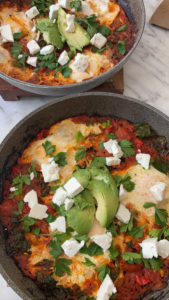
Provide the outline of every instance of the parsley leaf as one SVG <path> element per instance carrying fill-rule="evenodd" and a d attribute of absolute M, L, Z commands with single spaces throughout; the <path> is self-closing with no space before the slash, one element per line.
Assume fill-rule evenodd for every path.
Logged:
<path fill-rule="evenodd" d="M 61 70 L 61 74 L 66 78 L 68 78 L 72 72 L 72 69 L 68 66 L 64 65 Z"/>
<path fill-rule="evenodd" d="M 82 131 L 77 131 L 75 134 L 75 138 L 77 143 L 85 139 L 84 138 L 84 137 L 82 133 L 80 132 Z"/>
<path fill-rule="evenodd" d="M 36 219 L 29 217 L 27 213 L 26 215 L 23 215 L 25 216 L 21 219 L 23 222 L 23 230 L 26 232 L 30 232 L 30 227 L 34 225 L 36 221 Z"/>
<path fill-rule="evenodd" d="M 24 202 L 21 200 L 20 199 L 17 203 L 18 209 L 18 211 L 14 211 L 13 213 L 17 216 L 22 214 L 22 211 L 24 207 Z"/>
<path fill-rule="evenodd" d="M 123 57 L 126 52 L 126 42 L 124 41 L 119 41 L 117 45 L 118 52 L 119 52 Z"/>
<path fill-rule="evenodd" d="M 99 27 L 99 31 L 102 35 L 106 37 L 110 35 L 111 31 L 107 26 L 104 25 Z"/>
<path fill-rule="evenodd" d="M 149 233 L 149 236 L 152 238 L 158 238 L 158 240 L 160 240 L 164 232 L 164 229 L 153 228 Z"/>
<path fill-rule="evenodd" d="M 12 55 L 12 57 L 17 59 L 20 54 L 21 54 L 22 50 L 22 45 L 19 43 L 15 41 L 13 44 L 13 45 L 10 49 L 10 51 Z"/>
<path fill-rule="evenodd" d="M 120 253 L 115 247 L 114 249 L 113 243 L 109 249 L 109 255 L 110 259 L 115 260 L 119 257 Z"/>
<path fill-rule="evenodd" d="M 67 164 L 66 157 L 66 152 L 60 152 L 55 155 L 49 155 L 54 158 L 53 159 L 55 162 L 56 163 L 60 166 L 65 166 Z"/>
<path fill-rule="evenodd" d="M 83 248 L 81 248 L 80 253 L 87 254 L 90 256 L 97 256 L 103 254 L 103 252 L 102 248 L 93 242 L 87 247 L 85 244 Z"/>
<path fill-rule="evenodd" d="M 32 229 L 32 233 L 38 236 L 39 236 L 40 232 L 40 228 L 38 227 L 36 227 Z"/>
<path fill-rule="evenodd" d="M 44 142 L 46 143 L 42 143 L 43 148 L 44 147 L 46 154 L 47 155 L 51 154 L 56 150 L 56 146 L 55 145 L 51 145 L 53 144 L 49 141 Z"/>
<path fill-rule="evenodd" d="M 122 223 L 120 228 L 120 232 L 123 233 L 129 231 L 131 231 L 133 228 L 133 218 L 134 216 L 133 211 L 131 214 L 129 223 L 127 224 Z"/>
<path fill-rule="evenodd" d="M 169 227 L 167 228 L 165 228 L 164 233 L 164 237 L 167 238 L 169 237 Z"/>
<path fill-rule="evenodd" d="M 49 223 L 51 223 L 55 221 L 57 217 L 54 215 L 50 213 L 48 213 L 48 216 L 45 220 Z"/>
<path fill-rule="evenodd" d="M 94 157 L 94 158 L 90 165 L 92 167 L 96 167 L 100 168 L 105 166 L 106 162 L 106 161 L 105 157 Z"/>
<path fill-rule="evenodd" d="M 135 187 L 135 183 L 131 181 L 131 178 L 129 174 L 128 175 L 128 171 L 123 178 L 118 174 L 117 174 L 113 177 L 116 183 L 117 187 L 119 187 L 122 183 L 123 185 L 124 189 L 129 192 L 131 192 L 134 188 Z"/>
<path fill-rule="evenodd" d="M 124 25 L 123 25 L 117 29 L 118 32 L 122 32 L 126 30 L 127 27 L 125 23 Z"/>
<path fill-rule="evenodd" d="M 158 209 L 156 206 L 155 213 L 155 221 L 157 225 L 166 226 L 168 219 L 168 214 L 166 210 L 164 209 Z"/>
<path fill-rule="evenodd" d="M 95 267 L 96 266 L 90 259 L 85 257 L 85 261 L 83 262 L 82 263 L 87 266 L 90 267 L 91 266 Z"/>
<path fill-rule="evenodd" d="M 74 0 L 70 2 L 70 7 L 75 9 L 75 11 L 80 11 L 82 4 L 81 0 Z"/>
<path fill-rule="evenodd" d="M 54 4 L 54 0 L 33 0 L 31 3 L 32 6 L 36 6 L 38 10 L 40 13 L 41 14 L 46 14 L 47 11 L 49 6 L 52 6 L 50 5 Z"/>
<path fill-rule="evenodd" d="M 130 264 L 135 264 L 133 263 L 140 264 L 142 260 L 142 257 L 140 253 L 126 252 L 125 252 L 122 257 L 122 258 Z"/>
<path fill-rule="evenodd" d="M 143 206 L 145 209 L 152 207 L 156 207 L 156 204 L 152 202 L 145 202 Z"/>
<path fill-rule="evenodd" d="M 108 47 L 112 49 L 113 45 L 114 44 L 110 41 L 107 42 Z"/>
<path fill-rule="evenodd" d="M 110 270 L 107 265 L 103 265 L 103 266 L 96 268 L 96 270 L 98 273 L 98 279 L 101 281 L 103 281 L 107 274 L 110 275 Z"/>
<path fill-rule="evenodd" d="M 75 160 L 78 161 L 78 160 L 83 158 L 86 157 L 86 150 L 84 146 L 79 147 L 77 148 L 78 150 L 75 155 Z"/>
<path fill-rule="evenodd" d="M 135 155 L 135 151 L 133 145 L 133 143 L 125 139 L 121 140 L 123 141 L 119 141 L 121 142 L 119 143 L 121 147 L 124 154 L 123 157 L 127 158 L 126 157 L 131 155 Z"/>
<path fill-rule="evenodd" d="M 159 171 L 165 174 L 167 174 L 169 171 L 169 162 L 167 161 L 166 161 L 159 156 L 158 157 L 157 156 L 153 162 L 153 166 Z"/>
<path fill-rule="evenodd" d="M 55 261 L 54 270 L 57 276 L 61 277 L 64 273 L 67 273 L 69 276 L 71 273 L 70 269 L 68 265 L 72 263 L 72 261 L 68 259 L 62 258 L 57 258 Z"/>
<path fill-rule="evenodd" d="M 13 62 L 14 65 L 21 68 L 24 68 L 26 64 L 26 62 L 28 55 L 25 51 L 22 55 L 22 57 L 17 59 L 17 60 Z"/>
<path fill-rule="evenodd" d="M 49 244 L 49 245 L 52 249 L 51 251 L 50 249 L 50 254 L 55 258 L 57 258 L 62 252 L 62 250 L 59 242 L 57 241 L 51 240 Z"/>
<path fill-rule="evenodd" d="M 102 123 L 102 126 L 105 127 L 109 127 L 111 124 L 110 120 L 105 121 L 107 122 Z"/>
<path fill-rule="evenodd" d="M 143 257 L 143 262 L 146 268 L 148 269 L 152 269 L 158 271 L 163 267 L 163 264 L 160 258 L 144 259 Z"/>
<path fill-rule="evenodd" d="M 36 55 L 38 59 L 39 63 L 38 61 L 38 67 L 45 67 L 51 69 L 55 69 L 57 65 L 57 60 L 56 53 L 54 50 L 51 54 L 43 55 L 42 55 L 39 53 Z"/>
<path fill-rule="evenodd" d="M 135 238 L 141 238 L 143 236 L 144 230 L 144 226 L 139 226 L 135 227 L 126 234 L 133 236 L 131 237 Z"/>
<path fill-rule="evenodd" d="M 108 133 L 106 136 L 110 139 L 116 139 L 116 136 L 112 133 Z"/>

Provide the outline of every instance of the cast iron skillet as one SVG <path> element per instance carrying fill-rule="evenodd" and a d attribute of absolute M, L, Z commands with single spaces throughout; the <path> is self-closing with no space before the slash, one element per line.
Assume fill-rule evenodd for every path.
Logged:
<path fill-rule="evenodd" d="M 169 144 L 169 118 L 154 108 L 146 104 L 144 104 L 136 100 L 115 94 L 99 92 L 91 92 L 62 98 L 49 103 L 30 114 L 15 126 L 13 130 L 8 135 L 0 146 L 0 190 L 1 200 L 2 202 L 3 184 L 4 178 L 8 175 L 10 167 L 15 164 L 19 155 L 28 144 L 37 134 L 41 130 L 49 127 L 56 122 L 66 118 L 82 114 L 86 114 L 90 116 L 95 115 L 105 116 L 109 115 L 115 117 L 126 119 L 133 122 L 147 122 L 157 131 L 159 135 L 165 135 Z M 45 300 L 45 297 L 31 279 L 24 277 L 12 258 L 7 255 L 5 249 L 5 236 L 1 227 L 0 230 L 0 271 L 9 284 L 19 295 L 23 300 Z M 169 299 L 169 287 L 160 291 L 150 294 L 143 299 L 146 300 L 151 299 L 158 300 L 165 300 Z"/>
<path fill-rule="evenodd" d="M 117 65 L 106 72 L 98 76 L 88 80 L 78 83 L 67 85 L 54 86 L 44 85 L 33 84 L 26 82 L 21 81 L 11 77 L 1 72 L 0 73 L 0 77 L 8 82 L 13 85 L 21 89 L 34 93 L 42 95 L 53 96 L 63 96 L 75 93 L 79 93 L 87 91 L 101 84 L 110 78 L 111 78 L 122 68 L 124 64 L 137 46 L 140 40 L 143 33 L 145 22 L 145 10 L 143 0 L 118 0 L 118 3 L 123 7 L 129 18 L 134 25 L 136 30 L 136 38 L 133 46 L 128 53 Z"/>

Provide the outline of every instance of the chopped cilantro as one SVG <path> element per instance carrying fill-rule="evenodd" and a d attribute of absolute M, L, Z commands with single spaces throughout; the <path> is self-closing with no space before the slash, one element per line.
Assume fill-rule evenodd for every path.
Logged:
<path fill-rule="evenodd" d="M 49 141 L 44 142 L 46 143 L 42 143 L 43 148 L 44 147 L 46 154 L 47 155 L 51 154 L 56 150 L 56 146 L 55 145 L 51 145 L 53 144 Z"/>
<path fill-rule="evenodd" d="M 43 55 L 42 55 L 39 53 L 36 55 L 38 59 L 39 63 L 38 61 L 38 67 L 45 67 L 51 69 L 55 69 L 57 65 L 57 60 L 56 53 L 54 50 L 51 54 Z"/>
<path fill-rule="evenodd" d="M 63 66 L 61 70 L 61 74 L 66 78 L 68 78 L 72 72 L 72 69 L 68 66 Z"/>
<path fill-rule="evenodd" d="M 80 18 L 76 18 L 76 22 L 78 23 L 87 30 L 88 33 L 91 38 L 95 35 L 94 34 L 98 32 L 99 24 L 98 26 L 97 16 L 93 14 L 91 15 L 86 17 Z"/>
<path fill-rule="evenodd" d="M 68 259 L 64 258 L 57 258 L 55 261 L 54 270 L 57 276 L 61 277 L 64 273 L 67 273 L 69 276 L 71 273 L 70 269 L 68 265 L 72 263 L 72 261 Z"/>
<path fill-rule="evenodd" d="M 55 195 L 56 190 L 60 187 L 56 185 L 52 186 L 50 189 Z"/>
<path fill-rule="evenodd" d="M 18 42 L 14 42 L 12 47 L 11 47 L 10 51 L 12 55 L 12 57 L 17 59 L 20 54 L 21 54 L 22 50 L 22 45 Z"/>
<path fill-rule="evenodd" d="M 108 133 L 106 136 L 110 139 L 116 139 L 116 136 L 112 133 Z"/>
<path fill-rule="evenodd" d="M 102 248 L 93 242 L 87 247 L 85 244 L 83 248 L 81 248 L 80 253 L 87 254 L 90 256 L 97 256 L 103 254 L 103 252 Z"/>
<path fill-rule="evenodd" d="M 62 250 L 59 242 L 54 240 L 51 240 L 49 244 L 49 246 L 50 246 L 52 250 L 50 250 L 50 254 L 55 258 L 57 258 L 62 252 Z"/>
<path fill-rule="evenodd" d="M 96 266 L 90 259 L 85 257 L 85 261 L 83 262 L 82 263 L 87 266 L 90 267 L 91 266 L 95 267 Z"/>
<path fill-rule="evenodd" d="M 109 127 L 111 124 L 110 120 L 105 121 L 107 122 L 102 123 L 102 126 L 105 127 Z"/>
<path fill-rule="evenodd" d="M 110 41 L 107 42 L 108 47 L 112 49 L 113 45 L 114 44 Z"/>
<path fill-rule="evenodd" d="M 152 207 L 156 207 L 156 204 L 152 202 L 145 202 L 143 206 L 145 209 Z"/>
<path fill-rule="evenodd" d="M 40 13 L 41 14 L 46 14 L 47 10 L 48 12 L 49 5 L 50 7 L 53 3 L 54 5 L 54 0 L 33 0 L 31 3 L 32 6 L 36 6 L 38 10 Z"/>
<path fill-rule="evenodd" d="M 157 208 L 155 203 L 151 202 L 147 202 L 145 203 L 144 203 L 143 207 L 146 208 L 154 207 L 155 209 L 155 223 L 158 225 L 162 226 L 166 226 L 168 219 L 168 214 L 166 209 L 163 209 Z"/>
<path fill-rule="evenodd" d="M 164 229 L 161 229 L 156 228 L 152 229 L 149 233 L 149 236 L 152 238 L 158 238 L 158 240 L 160 240 L 164 232 Z"/>
<path fill-rule="evenodd" d="M 153 166 L 159 171 L 165 174 L 167 174 L 169 171 L 169 162 L 163 159 L 159 156 L 155 158 L 153 162 Z"/>
<path fill-rule="evenodd" d="M 23 33 L 22 32 L 18 32 L 13 34 L 14 40 L 16 40 L 20 39 L 23 35 Z"/>
<path fill-rule="evenodd" d="M 17 216 L 22 214 L 22 211 L 24 207 L 24 202 L 21 200 L 20 199 L 17 203 L 18 209 L 18 211 L 14 211 L 13 213 Z"/>
<path fill-rule="evenodd" d="M 77 131 L 75 134 L 75 138 L 77 143 L 85 139 L 84 138 L 84 137 L 82 133 L 80 132 L 82 131 Z"/>
<path fill-rule="evenodd" d="M 127 27 L 125 23 L 124 25 L 123 25 L 117 29 L 118 32 L 122 32 L 126 30 Z"/>
<path fill-rule="evenodd" d="M 133 263 L 140 264 L 142 260 L 142 255 L 140 253 L 126 252 L 125 252 L 122 257 L 122 258 L 130 264 L 135 264 Z"/>
<path fill-rule="evenodd" d="M 99 167 L 104 167 L 106 163 L 106 161 L 105 157 L 94 157 L 94 158 L 90 165 L 92 167 L 96 167 L 101 168 Z"/>
<path fill-rule="evenodd" d="M 144 226 L 139 226 L 135 227 L 131 230 L 128 232 L 127 233 L 127 234 L 132 236 L 134 238 L 141 238 L 143 236 L 144 230 Z"/>
<path fill-rule="evenodd" d="M 110 233 L 111 231 L 112 236 L 115 237 L 117 236 L 117 227 L 115 223 L 113 221 L 109 226 L 108 228 L 107 226 L 107 229 Z"/>
<path fill-rule="evenodd" d="M 118 174 L 117 174 L 113 177 L 116 183 L 117 187 L 118 187 L 122 184 L 126 191 L 131 192 L 134 188 L 135 187 L 135 183 L 131 181 L 131 177 L 128 173 L 128 171 L 123 178 Z"/>
<path fill-rule="evenodd" d="M 36 219 L 29 217 L 27 213 L 26 215 L 23 215 L 25 216 L 21 219 L 23 222 L 23 230 L 26 232 L 30 232 L 30 227 L 34 225 L 36 221 Z"/>
<path fill-rule="evenodd" d="M 22 55 L 22 57 L 17 59 L 17 60 L 13 62 L 14 65 L 21 68 L 25 68 L 26 62 L 28 55 L 25 51 Z"/>
<path fill-rule="evenodd" d="M 110 270 L 107 265 L 103 265 L 97 268 L 96 269 L 96 270 L 98 274 L 98 279 L 101 281 L 103 281 L 107 274 L 110 275 Z"/>
<path fill-rule="evenodd" d="M 163 264 L 160 258 L 144 259 L 143 257 L 143 262 L 146 268 L 148 269 L 152 269 L 158 271 L 163 267 Z"/>
<path fill-rule="evenodd" d="M 40 228 L 38 227 L 36 227 L 32 229 L 32 233 L 38 236 L 39 236 L 40 232 Z"/>
<path fill-rule="evenodd" d="M 100 49 L 94 46 L 93 45 L 92 50 L 95 54 L 96 53 L 100 54 L 104 52 L 104 51 L 108 48 L 104 47 Z"/>
<path fill-rule="evenodd" d="M 113 245 L 113 243 L 109 249 L 109 255 L 110 259 L 115 260 L 119 257 L 120 253 Z"/>
<path fill-rule="evenodd" d="M 82 4 L 81 0 L 74 0 L 70 2 L 70 7 L 75 9 L 75 11 L 80 11 Z"/>
<path fill-rule="evenodd" d="M 164 237 L 167 238 L 169 237 L 169 227 L 167 228 L 165 228 L 164 233 Z"/>
<path fill-rule="evenodd" d="M 55 155 L 49 155 L 54 158 L 53 159 L 55 162 L 56 163 L 60 166 L 65 166 L 67 164 L 66 157 L 66 152 L 60 152 Z"/>
<path fill-rule="evenodd" d="M 78 161 L 78 160 L 83 158 L 86 157 L 86 150 L 84 146 L 79 147 L 77 148 L 78 150 L 75 155 L 75 160 Z"/>
<path fill-rule="evenodd" d="M 122 223 L 120 228 L 120 232 L 123 233 L 128 231 L 129 233 L 133 228 L 133 219 L 134 215 L 132 211 L 129 222 L 130 223 L 126 224 Z"/>
<path fill-rule="evenodd" d="M 97 147 L 101 150 L 104 149 L 104 142 L 102 140 L 99 144 L 99 147 Z"/>
<path fill-rule="evenodd" d="M 118 50 L 119 54 L 121 54 L 123 57 L 126 52 L 126 42 L 124 41 L 119 41 L 117 45 Z"/>
<path fill-rule="evenodd" d="M 107 26 L 104 25 L 99 27 L 99 31 L 102 35 L 106 37 L 110 35 L 111 31 Z"/>
<path fill-rule="evenodd" d="M 12 195 L 11 193 L 9 197 L 10 199 L 17 195 L 21 195 L 23 190 L 23 184 L 30 185 L 31 181 L 30 179 L 30 175 L 26 174 L 25 175 L 19 174 L 17 177 L 13 178 L 12 183 L 12 187 L 13 185 L 16 189 L 16 190 Z"/>
<path fill-rule="evenodd" d="M 123 141 L 119 141 L 121 142 L 119 143 L 122 149 L 123 153 L 123 157 L 125 157 L 125 158 L 131 155 L 135 155 L 135 151 L 133 145 L 133 143 L 125 139 L 121 140 Z"/>
<path fill-rule="evenodd" d="M 48 213 L 48 216 L 45 220 L 49 223 L 51 223 L 55 221 L 57 217 L 50 213 Z"/>

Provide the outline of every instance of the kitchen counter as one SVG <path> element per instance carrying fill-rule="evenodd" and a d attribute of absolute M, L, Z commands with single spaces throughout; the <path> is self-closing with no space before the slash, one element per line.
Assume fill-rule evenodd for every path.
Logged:
<path fill-rule="evenodd" d="M 161 2 L 158 0 L 144 0 L 146 9 L 146 24 L 144 33 L 141 42 L 124 67 L 125 77 L 125 86 L 124 95 L 133 97 L 149 104 L 164 112 L 165 114 L 169 116 L 169 45 L 169 30 L 164 30 L 149 24 L 149 20 L 155 8 Z M 5 102 L 0 97 L 0 142 L 4 139 L 7 134 L 14 126 L 18 122 L 29 113 L 41 106 L 49 101 L 49 97 L 42 97 L 30 98 L 26 97 L 20 101 Z M 6 300 L 21 300 L 21 298 L 14 293 L 10 287 L 7 287 L 7 285 L 0 275 L 1 299 Z"/>

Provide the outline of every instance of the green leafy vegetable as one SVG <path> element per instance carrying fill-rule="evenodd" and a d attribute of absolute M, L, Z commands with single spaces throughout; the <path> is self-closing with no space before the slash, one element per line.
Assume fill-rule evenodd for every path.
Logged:
<path fill-rule="evenodd" d="M 163 209 L 157 208 L 155 203 L 151 202 L 147 202 L 145 203 L 144 203 L 143 207 L 147 209 L 147 208 L 154 207 L 155 209 L 155 223 L 158 225 L 162 226 L 166 226 L 168 220 L 168 216 L 169 217 L 166 209 Z"/>
<path fill-rule="evenodd" d="M 80 11 L 82 4 L 81 0 L 74 0 L 70 2 L 70 7 L 75 9 L 75 11 Z"/>
<path fill-rule="evenodd" d="M 12 55 L 12 57 L 18 59 L 18 56 L 21 54 L 22 50 L 22 45 L 18 42 L 14 42 L 12 47 L 11 47 L 10 51 Z"/>
<path fill-rule="evenodd" d="M 128 171 L 123 178 L 118 174 L 117 174 L 113 177 L 116 183 L 117 187 L 119 187 L 122 183 L 124 188 L 124 189 L 129 192 L 130 192 L 134 189 L 135 185 L 135 183 L 131 181 L 131 177 L 128 173 Z"/>
<path fill-rule="evenodd" d="M 100 142 L 99 145 L 99 147 L 97 147 L 101 150 L 104 149 L 104 142 Z"/>
<path fill-rule="evenodd" d="M 91 38 L 95 35 L 94 34 L 98 32 L 99 24 L 98 26 L 97 16 L 93 14 L 92 15 L 82 18 L 76 18 L 76 22 L 80 24 L 80 25 L 86 29 Z"/>
<path fill-rule="evenodd" d="M 57 258 L 55 261 L 54 270 L 57 276 L 61 277 L 64 273 L 67 273 L 69 276 L 71 273 L 70 269 L 68 265 L 69 265 L 73 262 L 71 260 L 63 258 Z"/>
<path fill-rule="evenodd" d="M 48 12 L 49 5 L 50 7 L 53 3 L 54 5 L 54 0 L 33 0 L 31 3 L 32 6 L 36 6 L 38 10 L 40 13 L 41 14 L 46 14 L 47 10 Z"/>
<path fill-rule="evenodd" d="M 22 211 L 24 207 L 24 202 L 21 200 L 20 199 L 17 203 L 18 207 L 18 211 L 14 211 L 13 213 L 17 216 L 22 214 Z"/>
<path fill-rule="evenodd" d="M 140 138 L 144 138 L 149 137 L 152 135 L 152 131 L 149 125 L 150 124 L 144 123 L 138 123 L 134 124 L 134 127 L 136 135 Z"/>
<path fill-rule="evenodd" d="M 87 266 L 90 267 L 91 266 L 95 267 L 96 266 L 89 258 L 85 258 L 85 261 L 83 262 L 82 263 Z"/>
<path fill-rule="evenodd" d="M 159 171 L 165 174 L 167 174 L 169 171 L 169 162 L 163 159 L 159 156 L 155 158 L 153 162 L 153 166 Z"/>
<path fill-rule="evenodd" d="M 103 266 L 96 268 L 96 270 L 98 273 L 98 277 L 100 281 L 103 281 L 107 274 L 110 275 L 110 270 L 107 265 L 103 265 Z"/>
<path fill-rule="evenodd" d="M 123 57 L 126 52 L 126 42 L 124 41 L 119 41 L 117 45 L 118 52 L 119 52 Z"/>
<path fill-rule="evenodd" d="M 102 248 L 93 242 L 87 247 L 85 244 L 83 248 L 81 248 L 80 253 L 87 254 L 90 256 L 97 256 L 103 254 L 103 252 Z"/>
<path fill-rule="evenodd" d="M 109 139 L 116 139 L 116 136 L 112 133 L 108 133 L 107 136 Z"/>
<path fill-rule="evenodd" d="M 107 229 L 109 233 L 110 232 L 111 232 L 113 237 L 116 237 L 117 235 L 117 227 L 115 223 L 113 222 L 112 222 Z"/>
<path fill-rule="evenodd" d="M 25 216 L 21 219 L 23 222 L 23 230 L 26 232 L 30 232 L 30 227 L 34 225 L 36 221 L 36 219 L 29 217 L 27 213 L 26 215 L 23 215 Z"/>
<path fill-rule="evenodd" d="M 163 267 L 163 264 L 160 258 L 153 258 L 151 259 L 142 259 L 144 264 L 147 269 L 152 269 L 158 271 Z"/>
<path fill-rule="evenodd" d="M 123 156 L 126 158 L 127 157 L 131 155 L 135 155 L 135 151 L 133 145 L 133 143 L 125 139 L 123 139 L 120 143 L 120 145 L 124 154 Z"/>
<path fill-rule="evenodd" d="M 75 239 L 80 242 L 84 240 L 86 242 L 90 241 L 89 240 L 89 239 L 88 235 L 75 235 L 74 238 Z"/>
<path fill-rule="evenodd" d="M 61 74 L 66 78 L 68 78 L 72 72 L 72 69 L 68 66 L 63 66 L 61 70 Z"/>
<path fill-rule="evenodd" d="M 51 54 L 43 55 L 42 56 L 39 52 L 36 56 L 37 56 L 39 62 L 38 63 L 38 67 L 45 67 L 51 69 L 55 69 L 57 66 L 57 60 L 56 53 L 54 50 Z"/>
<path fill-rule="evenodd" d="M 122 32 L 126 30 L 127 27 L 125 23 L 124 25 L 123 25 L 117 29 L 118 32 Z"/>
<path fill-rule="evenodd" d="M 86 150 L 84 146 L 79 147 L 77 148 L 78 150 L 75 155 L 75 160 L 78 161 L 78 160 L 83 158 L 86 157 Z"/>
<path fill-rule="evenodd" d="M 109 127 L 111 124 L 110 120 L 105 121 L 107 122 L 102 123 L 102 126 L 105 127 Z"/>
<path fill-rule="evenodd" d="M 36 227 L 32 229 L 32 233 L 38 236 L 39 236 L 40 232 L 40 228 L 38 227 Z"/>
<path fill-rule="evenodd" d="M 106 37 L 110 35 L 111 31 L 107 26 L 104 25 L 99 27 L 99 31 L 102 35 Z"/>
<path fill-rule="evenodd" d="M 143 236 L 144 230 L 144 226 L 139 226 L 135 227 L 127 233 L 130 235 L 134 238 L 141 238 Z"/>
<path fill-rule="evenodd" d="M 140 264 L 142 260 L 142 257 L 140 253 L 126 252 L 125 252 L 122 257 L 122 258 L 130 264 L 135 264 L 133 263 Z"/>
<path fill-rule="evenodd" d="M 164 232 L 164 229 L 159 229 L 155 228 L 153 229 L 149 232 L 149 236 L 152 238 L 158 238 L 158 240 L 160 240 Z"/>
<path fill-rule="evenodd" d="M 59 242 L 57 241 L 51 240 L 49 244 L 49 246 L 50 246 L 52 250 L 50 250 L 50 254 L 55 258 L 57 258 L 62 252 L 62 250 Z"/>
<path fill-rule="evenodd" d="M 9 197 L 10 199 L 17 195 L 21 195 L 23 191 L 23 184 L 30 185 L 31 181 L 30 179 L 30 175 L 28 174 L 24 174 L 26 175 L 19 174 L 17 177 L 13 178 L 12 182 L 12 186 L 16 188 L 16 190 L 12 195 L 11 193 Z"/>
<path fill-rule="evenodd" d="M 35 165 L 33 164 L 31 164 L 31 166 L 28 170 L 29 174 L 33 172 L 35 178 L 39 177 L 38 176 Z"/>
<path fill-rule="evenodd" d="M 120 253 L 113 245 L 114 244 L 112 244 L 109 250 L 109 255 L 110 259 L 115 260 L 119 257 Z"/>
<path fill-rule="evenodd" d="M 27 57 L 28 59 L 28 54 L 25 52 L 23 53 L 21 58 L 18 58 L 18 60 L 14 61 L 13 64 L 18 67 L 23 68 L 25 68 Z"/>
<path fill-rule="evenodd" d="M 107 42 L 108 47 L 112 49 L 113 45 L 114 44 L 110 41 Z"/>
<path fill-rule="evenodd" d="M 48 216 L 45 220 L 49 223 L 51 223 L 55 221 L 57 217 L 50 213 L 48 213 Z"/>
<path fill-rule="evenodd" d="M 106 165 L 106 161 L 105 157 L 94 157 L 94 158 L 90 165 L 92 167 L 99 167 L 100 168 L 105 166 Z"/>
<path fill-rule="evenodd" d="M 145 209 L 152 207 L 156 207 L 156 204 L 152 202 L 145 202 L 143 206 Z"/>
<path fill-rule="evenodd" d="M 120 228 L 120 232 L 123 233 L 128 231 L 129 233 L 133 228 L 133 218 L 134 216 L 133 211 L 131 214 L 129 223 L 127 224 L 122 223 L 121 227 Z"/>
<path fill-rule="evenodd" d="M 55 162 L 56 163 L 60 166 L 65 166 L 67 164 L 66 157 L 66 152 L 60 152 L 55 155 L 49 155 L 54 158 L 53 159 Z"/>
<path fill-rule="evenodd" d="M 20 39 L 23 35 L 23 33 L 22 32 L 18 32 L 13 34 L 14 40 L 16 40 Z"/>
<path fill-rule="evenodd" d="M 44 147 L 46 154 L 47 155 L 51 154 L 56 150 L 56 146 L 55 145 L 51 145 L 53 144 L 49 141 L 44 142 L 46 143 L 42 143 L 43 148 Z"/>
<path fill-rule="evenodd" d="M 82 131 L 77 131 L 75 134 L 75 138 L 77 143 L 85 139 L 84 138 L 84 137 L 82 133 L 80 132 Z"/>
<path fill-rule="evenodd" d="M 50 189 L 55 195 L 56 190 L 60 187 L 57 185 L 55 185 L 51 187 Z M 51 204 L 52 204 L 52 203 L 51 202 Z"/>
<path fill-rule="evenodd" d="M 100 49 L 94 46 L 93 45 L 92 50 L 95 54 L 96 53 L 100 54 L 104 52 L 104 51 L 108 48 L 104 47 Z"/>

